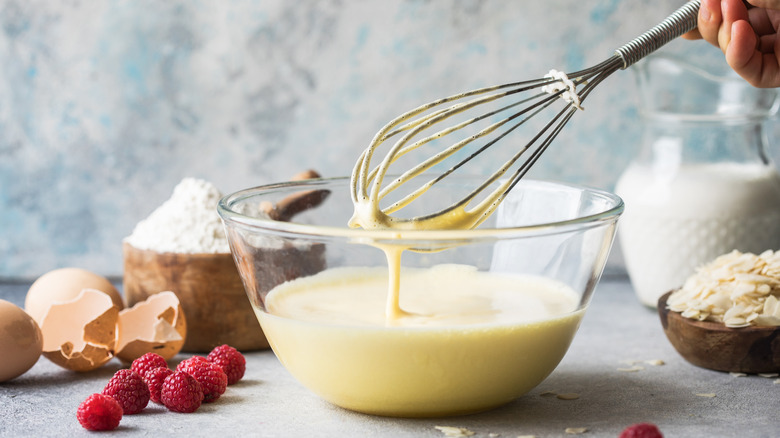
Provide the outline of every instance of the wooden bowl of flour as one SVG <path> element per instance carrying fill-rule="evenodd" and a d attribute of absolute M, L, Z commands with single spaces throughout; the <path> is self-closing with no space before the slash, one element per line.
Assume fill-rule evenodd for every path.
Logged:
<path fill-rule="evenodd" d="M 135 248 L 126 241 L 123 245 L 124 265 L 124 294 L 128 307 L 143 301 L 151 295 L 164 291 L 173 291 L 179 299 L 187 321 L 187 334 L 182 351 L 195 352 L 208 352 L 216 346 L 227 344 L 241 351 L 264 349 L 269 346 L 251 306 L 232 257 L 230 253 L 200 254 L 160 252 Z"/>
<path fill-rule="evenodd" d="M 209 352 L 216 346 L 227 344 L 241 351 L 269 348 L 268 343 L 252 308 L 232 255 L 228 252 L 208 253 L 187 251 L 228 250 L 219 246 L 206 245 L 201 249 L 200 243 L 211 243 L 223 228 L 214 205 L 222 195 L 209 182 L 187 178 L 175 188 L 172 197 L 151 214 L 148 219 L 139 223 L 130 238 L 137 237 L 136 233 L 140 227 L 141 242 L 126 239 L 123 243 L 124 267 L 124 292 L 128 307 L 132 306 L 159 292 L 173 291 L 179 299 L 187 322 L 187 331 L 183 351 L 196 352 Z M 328 194 L 322 190 L 292 195 L 275 204 L 264 205 L 254 214 L 263 214 L 278 221 L 287 221 L 295 215 L 322 202 Z M 269 260 L 259 270 L 273 270 L 283 282 L 294 278 L 300 264 L 310 258 L 306 251 L 279 251 L 269 248 L 256 255 L 258 259 Z M 311 170 L 295 175 L 294 180 L 318 178 L 317 172 Z M 171 250 L 172 245 L 153 246 L 170 237 L 178 244 L 184 242 L 185 246 L 176 246 Z M 164 252 L 141 248 L 163 248 L 173 252 Z M 169 225 L 171 230 L 159 231 Z"/>

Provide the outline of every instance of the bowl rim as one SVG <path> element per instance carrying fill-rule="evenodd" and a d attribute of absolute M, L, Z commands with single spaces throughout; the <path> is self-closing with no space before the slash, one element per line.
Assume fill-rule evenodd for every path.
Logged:
<path fill-rule="evenodd" d="M 330 177 L 272 183 L 239 190 L 222 197 L 217 204 L 217 211 L 226 227 L 237 226 L 249 230 L 262 230 L 301 236 L 380 240 L 388 239 L 396 242 L 400 240 L 423 241 L 466 240 L 539 236 L 560 234 L 604 226 L 616 222 L 624 210 L 624 201 L 617 195 L 608 191 L 578 184 L 537 179 L 522 179 L 521 183 L 536 183 L 564 187 L 594 194 L 609 201 L 612 207 L 596 213 L 566 220 L 531 225 L 511 227 L 490 227 L 462 230 L 368 230 L 357 228 L 341 227 L 305 224 L 275 220 L 270 218 L 248 216 L 237 212 L 230 208 L 233 203 L 255 196 L 259 193 L 295 187 L 305 188 L 310 190 L 333 183 L 349 181 L 349 177 Z M 450 176 L 454 179 L 467 177 Z"/>

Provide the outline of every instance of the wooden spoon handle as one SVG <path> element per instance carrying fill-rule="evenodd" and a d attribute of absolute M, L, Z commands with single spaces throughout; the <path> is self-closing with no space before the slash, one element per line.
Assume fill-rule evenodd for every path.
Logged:
<path fill-rule="evenodd" d="M 267 203 L 261 206 L 263 210 L 271 219 L 279 221 L 289 221 L 295 215 L 308 209 L 313 208 L 321 204 L 331 192 L 328 190 L 312 190 L 297 193 L 287 196 L 275 204 Z M 296 174 L 291 181 L 300 181 L 310 179 L 320 178 L 320 176 L 315 170 L 309 170 Z"/>

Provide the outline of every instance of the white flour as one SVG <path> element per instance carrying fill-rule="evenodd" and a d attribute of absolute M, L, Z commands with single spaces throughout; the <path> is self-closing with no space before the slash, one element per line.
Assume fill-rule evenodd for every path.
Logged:
<path fill-rule="evenodd" d="M 216 209 L 217 204 L 222 195 L 213 184 L 203 180 L 192 178 L 185 178 L 175 187 L 171 198 L 154 210 L 149 217 L 137 224 L 132 234 L 124 240 L 135 248 L 162 252 L 187 253 L 226 253 L 230 251 L 223 226 Z"/>

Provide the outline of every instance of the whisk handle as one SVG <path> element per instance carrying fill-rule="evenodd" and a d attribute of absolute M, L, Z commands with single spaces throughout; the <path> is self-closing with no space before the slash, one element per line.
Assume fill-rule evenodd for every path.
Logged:
<path fill-rule="evenodd" d="M 641 35 L 616 50 L 615 54 L 623 60 L 623 69 L 627 68 L 674 39 L 696 28 L 697 24 L 697 17 L 701 2 L 700 0 L 694 0 L 688 2 L 673 13 L 660 23 Z"/>

